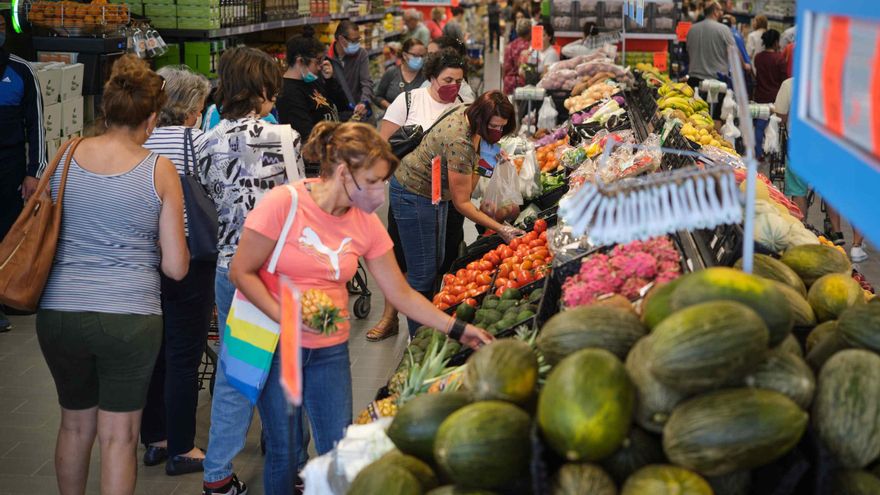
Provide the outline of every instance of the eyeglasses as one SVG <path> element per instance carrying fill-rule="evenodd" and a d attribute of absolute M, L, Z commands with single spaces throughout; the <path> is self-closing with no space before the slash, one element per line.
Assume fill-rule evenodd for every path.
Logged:
<path fill-rule="evenodd" d="M 343 38 L 347 41 L 351 43 L 358 43 L 361 41 L 361 37 L 359 36 L 354 39 L 348 38 L 347 36 L 343 36 Z"/>
<path fill-rule="evenodd" d="M 423 57 L 427 54 L 419 54 L 408 52 L 403 52 L 406 54 L 412 57 Z"/>

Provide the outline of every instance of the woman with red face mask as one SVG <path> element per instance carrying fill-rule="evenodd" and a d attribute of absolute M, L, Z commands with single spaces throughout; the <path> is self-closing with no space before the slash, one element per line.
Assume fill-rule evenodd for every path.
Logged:
<path fill-rule="evenodd" d="M 407 280 L 412 288 L 430 297 L 444 255 L 447 213 L 450 204 L 465 217 L 486 228 L 498 232 L 506 242 L 524 232 L 502 224 L 482 212 L 470 201 L 482 143 L 495 144 L 504 136 L 512 133 L 516 128 L 514 107 L 500 91 L 491 91 L 482 95 L 470 106 L 457 106 L 440 116 L 433 127 L 425 135 L 418 147 L 403 159 L 390 182 L 390 207 L 398 228 L 407 267 Z M 441 171 L 440 198 L 439 205 L 432 204 L 432 162 L 439 160 Z M 410 318 L 408 324 L 412 336 L 419 324 Z M 447 91 L 453 95 L 457 88 L 452 88 Z"/>

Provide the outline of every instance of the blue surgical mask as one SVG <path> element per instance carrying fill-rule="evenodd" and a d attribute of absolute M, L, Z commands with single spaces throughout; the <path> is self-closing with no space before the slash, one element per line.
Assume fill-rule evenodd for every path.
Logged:
<path fill-rule="evenodd" d="M 361 47 L 359 42 L 349 42 L 349 44 L 344 48 L 345 53 L 351 55 L 357 53 L 360 49 Z"/>
<path fill-rule="evenodd" d="M 412 56 L 406 61 L 410 69 L 417 71 L 423 67 L 424 61 L 423 57 L 416 57 Z"/>
<path fill-rule="evenodd" d="M 305 83 L 311 83 L 317 80 L 318 79 L 317 75 L 316 75 L 307 69 L 305 69 L 301 71 L 302 79 Z"/>

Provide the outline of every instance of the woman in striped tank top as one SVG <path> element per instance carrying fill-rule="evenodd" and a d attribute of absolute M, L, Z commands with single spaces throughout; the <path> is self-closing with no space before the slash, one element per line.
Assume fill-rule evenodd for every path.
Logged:
<path fill-rule="evenodd" d="M 201 471 L 204 454 L 194 443 L 196 428 L 196 411 L 198 403 L 198 374 L 214 307 L 215 260 L 191 259 L 188 275 L 180 282 L 161 276 L 161 295 L 163 312 L 164 338 L 155 367 L 141 424 L 141 442 L 145 445 L 144 464 L 150 467 L 165 462 L 165 471 L 169 476 Z M 189 175 L 196 175 L 210 165 L 206 136 L 197 128 L 211 86 L 206 78 L 185 66 L 166 66 L 156 72 L 166 80 L 165 90 L 167 101 L 159 113 L 158 125 L 144 146 L 148 149 L 172 161 L 181 177 L 189 166 Z"/>
<path fill-rule="evenodd" d="M 122 56 L 114 65 L 103 94 L 102 111 L 106 130 L 99 136 L 83 140 L 71 158 L 63 201 L 63 217 L 53 268 L 43 294 L 36 322 L 39 343 L 55 382 L 62 414 L 55 455 L 56 476 L 61 494 L 83 494 L 86 489 L 91 449 L 97 436 L 101 450 L 101 492 L 117 494 L 134 493 L 136 477 L 136 448 L 141 414 L 162 336 L 162 310 L 160 300 L 160 270 L 173 280 L 182 280 L 188 271 L 189 256 L 184 235 L 182 190 L 174 164 L 142 147 L 157 122 L 157 113 L 165 101 L 164 80 L 134 55 Z M 59 167 L 51 182 L 53 196 L 57 194 L 63 167 Z"/>

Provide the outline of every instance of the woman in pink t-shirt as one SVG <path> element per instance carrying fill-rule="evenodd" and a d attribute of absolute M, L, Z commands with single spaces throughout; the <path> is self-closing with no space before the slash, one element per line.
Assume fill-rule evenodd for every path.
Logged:
<path fill-rule="evenodd" d="M 292 195 L 287 186 L 277 187 L 261 200 L 247 218 L 238 249 L 231 266 L 230 279 L 243 294 L 273 320 L 280 321 L 280 305 L 277 299 L 279 275 L 288 277 L 303 293 L 303 402 L 313 427 L 317 453 L 324 454 L 343 436 L 344 428 L 351 423 L 352 397 L 348 349 L 349 325 L 347 320 L 348 294 L 345 283 L 355 275 L 358 259 L 362 257 L 388 300 L 403 313 L 441 331 L 476 349 L 493 338 L 484 331 L 448 316 L 408 285 L 395 261 L 392 242 L 375 211 L 384 201 L 387 178 L 391 176 L 398 163 L 388 144 L 375 129 L 363 124 L 322 122 L 315 127 L 303 150 L 304 159 L 321 164 L 321 178 L 301 181 L 294 185 L 298 196 L 297 210 L 274 275 L 266 271 L 268 261 L 282 230 L 292 203 Z M 298 407 L 292 419 L 299 425 L 301 411 Z M 294 446 L 301 447 L 301 438 L 294 438 Z"/>

